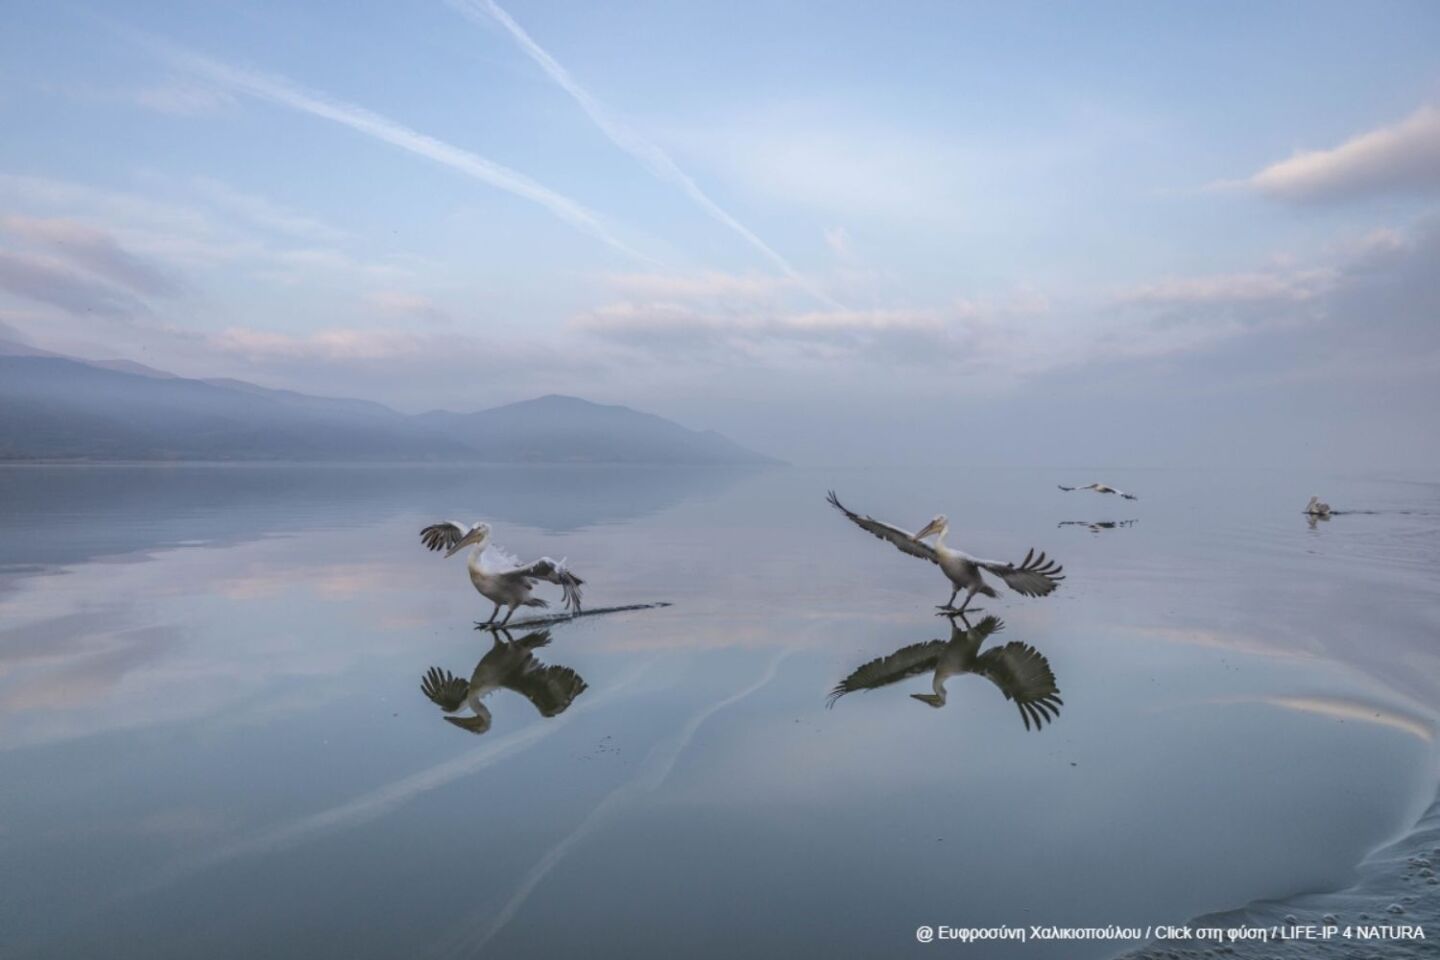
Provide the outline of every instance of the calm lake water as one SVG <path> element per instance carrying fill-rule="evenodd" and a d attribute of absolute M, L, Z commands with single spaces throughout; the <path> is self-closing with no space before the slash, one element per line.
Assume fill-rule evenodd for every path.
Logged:
<path fill-rule="evenodd" d="M 914 942 L 917 925 L 1152 925 L 1350 883 L 1365 854 L 1408 831 L 1436 794 L 1435 710 L 1440 689 L 1440 485 L 1238 473 L 914 470 L 188 466 L 0 468 L 0 956 L 226 957 L 895 956 L 964 948 Z M 985 677 L 952 676 L 940 710 L 909 697 L 930 690 L 929 675 L 843 697 L 827 711 L 826 693 L 858 666 L 910 644 L 950 636 L 934 609 L 950 592 L 939 572 L 854 528 L 823 501 L 832 486 L 850 507 L 913 529 L 941 510 L 951 519 L 950 545 L 1017 561 L 1033 545 L 1064 563 L 1068 580 L 1051 598 L 983 600 L 1006 624 L 990 645 L 1020 640 L 1048 658 L 1064 704 L 1038 733 Z M 568 556 L 593 607 L 666 600 L 672 607 L 561 623 L 535 657 L 581 676 L 586 688 L 548 719 L 516 691 L 490 694 L 491 728 L 481 735 L 451 724 L 419 687 L 432 665 L 467 679 L 493 640 L 473 627 L 491 608 L 469 585 L 463 557 L 446 560 L 421 548 L 419 527 L 442 518 L 490 521 L 497 542 L 522 558 Z M 1135 944 L 1092 942 L 988 947 L 975 956 L 1101 958 Z M 1138 503 L 1054 488 L 1096 478 L 1139 492 Z M 1311 492 L 1350 512 L 1311 526 L 1299 513 Z"/>

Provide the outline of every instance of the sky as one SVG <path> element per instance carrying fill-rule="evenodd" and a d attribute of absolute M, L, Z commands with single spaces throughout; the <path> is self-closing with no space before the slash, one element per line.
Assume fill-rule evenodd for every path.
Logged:
<path fill-rule="evenodd" d="M 1292 467 L 1440 478 L 1440 65 L 1440 6 L 1433 3 L 712 3 L 411 0 L 389 3 L 19 3 L 8 4 L 0 63 L 0 338 L 79 357 L 132 360 L 174 373 L 378 400 L 405 411 L 479 409 L 552 392 L 635 406 L 800 463 Z"/>

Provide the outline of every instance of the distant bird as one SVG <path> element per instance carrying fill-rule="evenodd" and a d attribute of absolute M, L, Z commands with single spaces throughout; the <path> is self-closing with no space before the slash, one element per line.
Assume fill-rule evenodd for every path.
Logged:
<path fill-rule="evenodd" d="M 1304 513 L 1313 517 L 1321 517 L 1326 518 L 1330 517 L 1332 510 L 1329 504 L 1319 501 L 1318 496 L 1312 495 L 1304 511 Z"/>
<path fill-rule="evenodd" d="M 523 566 L 510 555 L 490 544 L 490 526 L 480 521 L 468 528 L 454 520 L 426 526 L 420 533 L 424 546 L 433 551 L 445 550 L 446 559 L 468 545 L 474 545 L 468 561 L 469 576 L 476 590 L 496 605 L 486 625 L 493 625 L 502 605 L 510 608 L 500 625 L 506 624 L 519 606 L 544 608 L 550 606 L 545 600 L 531 596 L 535 582 L 541 579 L 563 587 L 563 602 L 573 615 L 581 611 L 581 579 L 567 569 L 564 560 L 557 561 L 544 557 Z"/>
<path fill-rule="evenodd" d="M 1048 721 L 1055 719 L 1063 702 L 1053 673 L 1045 656 L 1029 645 L 1016 641 L 979 653 L 980 648 L 988 637 L 1003 630 L 1003 621 L 988 615 L 972 628 L 966 623 L 963 630 L 958 622 L 959 615 L 951 615 L 951 638 L 949 642 L 937 640 L 909 645 L 860 667 L 835 686 L 826 702 L 829 707 L 845 694 L 886 686 L 910 677 L 933 671 L 932 694 L 910 694 L 913 698 L 938 709 L 947 703 L 946 681 L 951 677 L 962 674 L 975 674 L 984 677 L 996 686 L 1007 699 L 1016 703 L 1026 728 L 1038 730 Z"/>
<path fill-rule="evenodd" d="M 446 721 L 471 733 L 482 734 L 490 729 L 493 717 L 481 700 L 496 689 L 507 689 L 519 693 L 531 702 L 543 717 L 553 717 L 563 712 L 588 686 L 572 668 L 545 665 L 534 656 L 533 650 L 549 644 L 549 631 L 536 631 L 513 641 L 508 630 L 496 630 L 492 648 L 477 664 L 468 682 L 441 668 L 431 666 L 421 681 L 421 691 L 447 714 L 454 714 L 467 704 L 474 716 L 445 716 Z"/>
<path fill-rule="evenodd" d="M 938 565 L 954 587 L 950 599 L 941 609 L 963 612 L 975 594 L 980 593 L 993 598 L 999 594 L 983 580 L 982 570 L 1000 578 L 1014 591 L 1024 596 L 1045 596 L 1053 592 L 1063 579 L 1063 567 L 1053 561 L 1047 561 L 1043 551 L 1037 558 L 1032 548 L 1020 564 L 977 558 L 944 545 L 943 541 L 948 531 L 948 518 L 939 514 L 913 535 L 897 527 L 854 513 L 841 504 L 832 490 L 827 501 L 858 526 L 910 555 L 928 560 Z M 967 596 L 959 608 L 954 608 L 955 597 L 961 589 L 967 590 Z M 936 537 L 933 547 L 922 541 L 931 536 Z"/>
<path fill-rule="evenodd" d="M 1061 485 L 1057 484 L 1059 489 L 1069 492 L 1077 490 L 1092 490 L 1098 493 L 1107 494 L 1117 494 L 1123 498 L 1129 500 L 1138 500 L 1138 496 L 1121 491 L 1106 484 L 1098 483 L 1091 483 L 1086 485 L 1078 487 Z"/>

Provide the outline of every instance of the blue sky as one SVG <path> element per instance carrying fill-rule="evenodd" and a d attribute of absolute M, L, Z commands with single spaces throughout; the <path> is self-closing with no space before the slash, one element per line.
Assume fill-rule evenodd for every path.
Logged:
<path fill-rule="evenodd" d="M 1155 464 L 1247 455 L 1328 466 L 1440 467 L 1429 418 L 1439 382 L 1440 8 L 1433 4 L 494 3 L 439 0 L 390 4 L 12 4 L 0 57 L 0 336 L 79 356 L 128 358 L 176 372 L 378 399 L 406 409 L 475 408 L 554 391 L 643 407 L 800 460 L 894 458 L 937 435 L 965 435 L 983 459 Z"/>

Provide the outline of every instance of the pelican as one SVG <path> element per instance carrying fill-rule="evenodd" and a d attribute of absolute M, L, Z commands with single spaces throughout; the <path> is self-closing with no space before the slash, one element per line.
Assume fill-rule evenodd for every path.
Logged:
<path fill-rule="evenodd" d="M 1329 518 L 1332 512 L 1330 505 L 1319 500 L 1318 496 L 1312 495 L 1303 513 L 1315 517 Z"/>
<path fill-rule="evenodd" d="M 483 734 L 491 728 L 492 716 L 481 700 L 496 689 L 509 689 L 527 698 L 544 717 L 553 717 L 563 712 L 588 686 L 572 668 L 545 665 L 535 657 L 533 651 L 550 643 L 550 631 L 535 631 L 514 641 L 507 630 L 496 630 L 493 647 L 477 664 L 468 682 L 441 668 L 431 666 L 421 681 L 421 691 L 447 714 L 454 714 L 467 704 L 474 716 L 445 716 L 447 722 L 473 733 Z"/>
<path fill-rule="evenodd" d="M 951 616 L 951 639 L 912 644 L 863 665 L 835 686 L 826 702 L 831 708 L 840 697 L 852 692 L 879 688 L 933 670 L 932 694 L 910 694 L 915 699 L 937 709 L 947 704 L 946 680 L 959 674 L 976 674 L 989 680 L 1005 697 L 1017 705 L 1026 729 L 1040 730 L 1046 721 L 1055 719 L 1063 702 L 1047 658 L 1034 648 L 1017 640 L 979 653 L 986 639 L 1004 629 L 1003 621 L 989 615 L 972 628 L 967 621 L 963 630 L 958 622 L 964 619 L 957 614 Z"/>
<path fill-rule="evenodd" d="M 1036 558 L 1032 548 L 1019 565 L 1001 561 L 980 559 L 944 545 L 943 541 L 948 531 L 948 519 L 943 515 L 936 516 L 915 534 L 851 511 L 841 504 L 832 490 L 827 501 L 861 528 L 897 547 L 900 551 L 936 563 L 954 586 L 949 602 L 939 609 L 962 613 L 977 592 L 993 598 L 999 595 L 983 578 L 981 571 L 987 571 L 1003 580 L 1012 590 L 1024 596 L 1045 596 L 1053 592 L 1063 578 L 1063 566 L 1048 560 L 1043 552 Z M 966 598 L 959 608 L 954 608 L 955 597 L 961 589 L 967 590 Z M 922 542 L 929 536 L 935 536 L 934 546 Z"/>
<path fill-rule="evenodd" d="M 1106 484 L 1100 483 L 1091 483 L 1086 485 L 1078 487 L 1061 485 L 1057 484 L 1059 489 L 1069 492 L 1077 490 L 1092 490 L 1098 493 L 1107 494 L 1117 494 L 1123 498 L 1129 500 L 1138 500 L 1138 496 L 1124 492 Z"/>
<path fill-rule="evenodd" d="M 446 559 L 469 545 L 475 545 L 467 561 L 470 579 L 478 592 L 496 605 L 486 626 L 493 625 L 502 605 L 510 608 L 500 625 L 506 624 L 519 606 L 546 608 L 550 605 L 544 600 L 530 596 L 536 580 L 544 580 L 563 587 L 563 603 L 572 614 L 580 613 L 582 580 L 567 569 L 564 560 L 558 561 L 545 557 L 523 566 L 514 558 L 490 544 L 490 526 L 480 521 L 468 528 L 454 520 L 426 526 L 420 533 L 424 546 L 433 551 L 445 550 Z"/>

